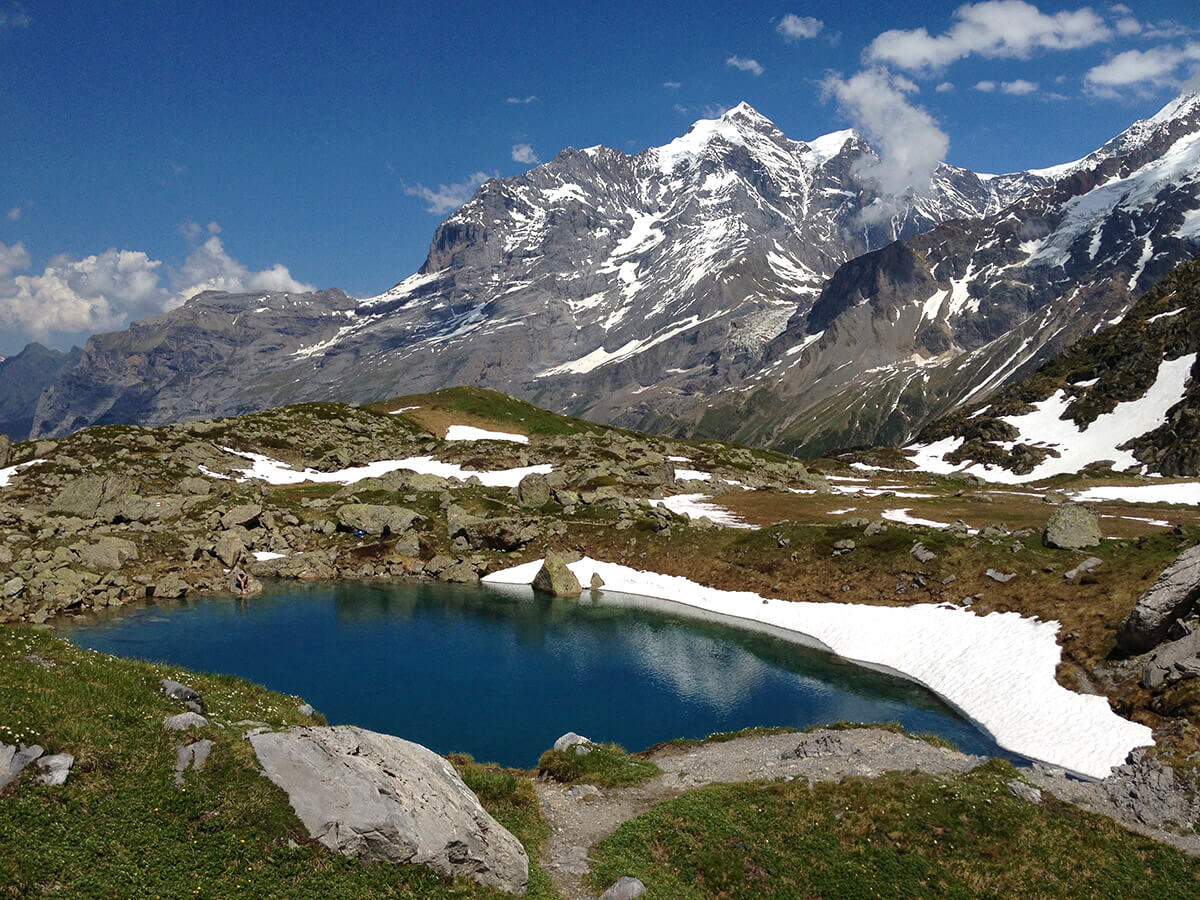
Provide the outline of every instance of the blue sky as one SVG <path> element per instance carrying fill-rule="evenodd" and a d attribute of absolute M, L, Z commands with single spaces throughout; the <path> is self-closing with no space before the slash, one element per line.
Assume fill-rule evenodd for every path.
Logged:
<path fill-rule="evenodd" d="M 1195 0 L 1082 5 L 1019 0 L 955 3 L 442 3 L 360 2 L 343 8 L 299 2 L 0 2 L 0 353 L 12 353 L 32 337 L 59 347 L 171 306 L 200 285 L 259 289 L 339 286 L 355 296 L 380 292 L 418 268 L 447 205 L 468 195 L 473 176 L 517 174 L 567 146 L 603 144 L 630 152 L 667 142 L 699 118 L 746 99 L 793 138 L 807 138 L 850 125 L 887 132 L 881 96 L 904 107 L 898 123 L 952 163 L 983 171 L 1007 171 L 1076 159 L 1171 98 L 1200 68 Z"/>

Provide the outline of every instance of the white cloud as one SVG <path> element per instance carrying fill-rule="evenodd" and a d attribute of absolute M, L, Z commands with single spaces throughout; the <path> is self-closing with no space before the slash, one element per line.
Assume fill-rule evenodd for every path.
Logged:
<path fill-rule="evenodd" d="M 1017 79 L 1013 81 L 998 82 L 991 80 L 985 80 L 977 82 L 973 89 L 981 92 L 990 93 L 998 91 L 1006 94 L 1020 96 L 1031 94 L 1038 90 L 1039 84 L 1023 79 Z"/>
<path fill-rule="evenodd" d="M 756 76 L 760 76 L 764 71 L 764 67 L 755 60 L 751 58 L 743 58 L 736 55 L 732 55 L 726 59 L 726 65 L 738 69 L 742 71 L 749 72 Z"/>
<path fill-rule="evenodd" d="M 1164 86 L 1184 86 L 1196 72 L 1200 59 L 1200 43 L 1191 42 L 1182 46 L 1165 45 L 1145 50 L 1130 50 L 1117 54 L 1107 61 L 1092 68 L 1084 76 L 1085 85 L 1089 92 L 1103 96 L 1115 96 L 1120 88 L 1143 89 Z"/>
<path fill-rule="evenodd" d="M 313 288 L 294 279 L 285 265 L 276 264 L 262 271 L 251 271 L 226 253 L 218 236 L 212 234 L 189 254 L 180 270 L 170 275 L 171 288 L 163 287 L 164 264 L 143 252 L 113 249 L 76 259 L 63 254 L 52 258 L 40 275 L 15 274 L 28 269 L 32 260 L 22 242 L 7 247 L 0 242 L 0 328 L 32 340 L 47 341 L 54 335 L 76 338 L 124 327 L 132 320 L 174 309 L 201 290 L 212 288 L 233 291 L 307 291 Z"/>
<path fill-rule="evenodd" d="M 22 214 L 22 210 L 18 205 L 9 209 L 6 214 L 6 219 L 11 222 L 16 222 L 20 220 Z"/>
<path fill-rule="evenodd" d="M 427 212 L 443 215 L 460 207 L 470 199 L 477 188 L 495 176 L 481 171 L 477 171 L 466 177 L 463 181 L 447 185 L 443 184 L 434 189 L 429 188 L 421 184 L 404 188 L 406 194 L 418 197 L 427 203 Z"/>
<path fill-rule="evenodd" d="M 267 269 L 256 272 L 251 271 L 226 253 L 222 241 L 217 235 L 219 228 L 214 221 L 207 226 L 209 237 L 201 244 L 194 248 L 172 280 L 174 295 L 164 303 L 164 309 L 173 308 L 193 296 L 206 290 L 218 290 L 232 293 L 257 290 L 289 292 L 303 292 L 315 290 L 313 286 L 295 280 L 286 266 L 276 263 Z"/>
<path fill-rule="evenodd" d="M 681 82 L 675 81 L 663 81 L 663 87 L 668 89 L 675 90 L 681 88 Z"/>
<path fill-rule="evenodd" d="M 947 80 L 938 84 L 934 90 L 938 93 L 944 93 L 953 92 L 955 89 L 955 85 Z"/>
<path fill-rule="evenodd" d="M 511 155 L 513 161 L 528 164 L 537 164 L 540 160 L 529 143 L 519 143 L 512 146 Z"/>
<path fill-rule="evenodd" d="M 883 200 L 869 211 L 868 220 L 877 220 L 887 216 L 895 209 L 896 199 L 909 194 L 929 192 L 933 170 L 945 157 L 949 144 L 947 135 L 928 112 L 911 104 L 906 95 L 914 92 L 912 83 L 878 67 L 860 71 L 847 80 L 836 74 L 827 75 L 822 84 L 824 95 L 835 99 L 842 114 L 863 133 L 879 155 L 879 159 L 860 162 L 859 175 L 876 183 Z"/>
<path fill-rule="evenodd" d="M 1038 83 L 1029 81 L 1024 79 L 1016 79 L 1015 81 L 1001 82 L 1001 91 L 1007 94 L 1021 96 L 1028 95 L 1036 92 L 1039 86 Z"/>
<path fill-rule="evenodd" d="M 111 330 L 120 327 L 133 317 L 162 311 L 167 293 L 158 287 L 160 263 L 141 252 L 112 250 L 74 260 L 62 255 L 53 258 L 40 275 L 13 275 L 29 267 L 30 259 L 23 245 L 19 243 L 8 249 L 0 243 L 0 327 L 44 342 L 53 333 L 77 334 Z"/>
<path fill-rule="evenodd" d="M 1137 34 L 1143 30 L 1143 26 L 1137 19 L 1130 16 L 1124 16 L 1115 22 L 1114 27 L 1118 34 L 1125 36 L 1129 36 Z"/>
<path fill-rule="evenodd" d="M 866 59 L 911 71 L 933 71 L 974 54 L 991 58 L 1025 58 L 1038 49 L 1061 50 L 1079 48 L 1108 40 L 1113 32 L 1100 16 L 1089 8 L 1046 14 L 1024 0 L 986 0 L 979 3 L 963 5 L 954 12 L 954 24 L 942 34 L 933 36 L 925 28 L 886 31 L 877 36 L 863 53 Z"/>
<path fill-rule="evenodd" d="M 524 97 L 511 96 L 507 97 L 505 102 L 509 104 L 526 105 L 538 101 L 539 98 L 535 95 L 531 95 Z"/>
<path fill-rule="evenodd" d="M 777 33 L 786 39 L 792 41 L 815 38 L 821 31 L 824 24 L 822 20 L 809 16 L 802 16 L 790 13 L 783 16 L 776 28 Z"/>

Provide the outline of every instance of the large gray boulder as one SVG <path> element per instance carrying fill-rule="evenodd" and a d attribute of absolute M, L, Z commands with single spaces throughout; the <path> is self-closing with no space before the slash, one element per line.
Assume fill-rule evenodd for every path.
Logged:
<path fill-rule="evenodd" d="M 262 513 L 262 505 L 255 503 L 245 503 L 233 507 L 224 513 L 221 518 L 221 526 L 226 529 L 241 526 L 248 529 L 253 528 L 257 525 Z"/>
<path fill-rule="evenodd" d="M 533 589 L 557 596 L 579 596 L 582 592 L 582 585 L 563 559 L 553 554 L 548 554 L 545 558 L 543 565 L 536 575 L 532 583 Z"/>
<path fill-rule="evenodd" d="M 336 512 L 337 520 L 342 527 L 354 531 L 360 530 L 369 535 L 400 534 L 412 526 L 414 522 L 421 518 L 416 512 L 402 507 L 355 503 L 341 505 Z"/>
<path fill-rule="evenodd" d="M 104 478 L 100 476 L 88 475 L 73 479 L 61 490 L 49 507 L 49 512 L 85 518 L 93 518 L 104 498 Z"/>
<path fill-rule="evenodd" d="M 1153 585 L 1139 599 L 1135 607 L 1118 628 L 1116 639 L 1119 648 L 1129 653 L 1141 653 L 1154 647 L 1166 637 L 1168 629 L 1176 619 L 1184 617 L 1193 609 L 1200 590 L 1200 544 L 1181 553 L 1170 566 L 1161 573 Z"/>
<path fill-rule="evenodd" d="M 137 560 L 139 555 L 137 547 L 133 542 L 117 537 L 105 536 L 93 543 L 77 543 L 70 548 L 78 555 L 81 563 L 87 570 L 98 573 L 105 573 L 117 570 L 128 560 Z"/>
<path fill-rule="evenodd" d="M 1043 534 L 1043 541 L 1047 546 L 1061 549 L 1076 550 L 1097 546 L 1101 543 L 1102 537 L 1099 516 L 1093 511 L 1083 506 L 1068 504 L 1063 504 L 1051 515 Z"/>
<path fill-rule="evenodd" d="M 551 489 L 546 475 L 538 473 L 531 473 L 524 476 L 520 481 L 515 490 L 516 499 L 521 506 L 528 508 L 540 508 L 551 501 Z"/>
<path fill-rule="evenodd" d="M 513 893 L 524 893 L 528 878 L 528 858 L 520 842 L 488 814 L 449 763 L 423 746 L 395 737 L 350 726 L 299 727 L 284 731 L 249 735 L 265 775 L 288 794 L 289 801 L 311 836 L 334 851 L 362 859 L 428 865 L 446 874 L 467 876 L 482 884 Z"/>

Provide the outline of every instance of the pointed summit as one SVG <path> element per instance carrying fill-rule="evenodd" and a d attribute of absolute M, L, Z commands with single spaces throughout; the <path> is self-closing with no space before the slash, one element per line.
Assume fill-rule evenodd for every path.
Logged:
<path fill-rule="evenodd" d="M 787 138 L 773 122 L 758 112 L 744 100 L 717 118 L 696 120 L 686 134 L 664 146 L 652 150 L 659 158 L 661 171 L 669 174 L 680 164 L 686 162 L 690 164 L 707 155 L 712 155 L 714 146 L 742 146 L 746 147 L 766 141 L 773 142 L 786 142 Z"/>

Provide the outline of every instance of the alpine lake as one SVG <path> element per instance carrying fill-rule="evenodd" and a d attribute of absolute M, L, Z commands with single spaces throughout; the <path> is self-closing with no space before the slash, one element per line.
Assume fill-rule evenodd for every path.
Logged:
<path fill-rule="evenodd" d="M 440 753 L 462 752 L 509 767 L 531 768 L 555 739 L 569 730 L 635 751 L 675 738 L 694 738 L 756 726 L 806 727 L 839 721 L 897 722 L 910 732 L 935 734 L 965 751 L 1016 759 L 928 690 L 898 677 L 870 670 L 777 636 L 690 615 L 687 607 L 646 598 L 586 590 L 579 599 L 552 598 L 521 588 L 420 583 L 278 583 L 250 599 L 216 598 L 114 610 L 60 625 L 58 631 L 80 646 L 107 653 L 240 676 L 278 691 L 301 696 L 334 724 L 353 724 L 418 742 Z"/>

